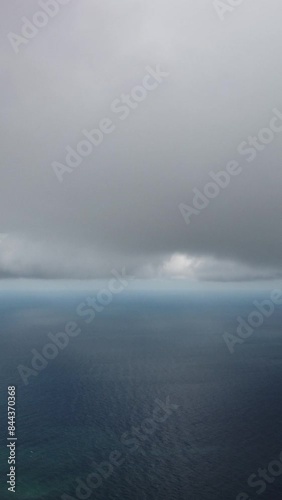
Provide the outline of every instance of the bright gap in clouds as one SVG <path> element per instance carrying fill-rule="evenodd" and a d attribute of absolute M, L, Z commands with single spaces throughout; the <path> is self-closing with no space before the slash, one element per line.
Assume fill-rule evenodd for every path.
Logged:
<path fill-rule="evenodd" d="M 194 276 L 194 270 L 198 263 L 200 259 L 183 254 L 173 254 L 169 259 L 164 262 L 163 267 L 163 273 L 169 276 L 181 279 Z"/>

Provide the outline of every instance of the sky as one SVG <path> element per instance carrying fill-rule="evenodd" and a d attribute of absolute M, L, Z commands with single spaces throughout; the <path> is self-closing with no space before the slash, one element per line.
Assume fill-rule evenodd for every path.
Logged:
<path fill-rule="evenodd" d="M 69 0 L 25 0 L 3 0 L 0 5 L 1 25 L 1 59 L 0 278 L 91 280 L 109 278 L 113 269 L 126 271 L 137 278 L 151 280 L 181 280 L 230 283 L 280 279 L 282 275 L 281 193 L 282 189 L 282 137 L 281 0 L 243 0 L 239 5 L 222 10 L 211 0 Z M 94 128 L 93 143 L 84 142 Z"/>

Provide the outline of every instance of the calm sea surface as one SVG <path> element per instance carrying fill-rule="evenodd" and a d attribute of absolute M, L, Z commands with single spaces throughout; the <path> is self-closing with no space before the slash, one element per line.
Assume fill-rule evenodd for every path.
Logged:
<path fill-rule="evenodd" d="M 90 293 L 22 294 L 1 294 L 0 374 L 1 378 L 0 416 L 1 426 L 1 478 L 0 499 L 43 500 L 85 498 L 109 500 L 235 500 L 241 491 L 247 493 L 250 499 L 282 500 L 282 474 L 278 475 L 261 496 L 257 494 L 259 488 L 247 486 L 248 477 L 278 458 L 282 450 L 282 315 L 281 305 L 242 345 L 235 346 L 235 353 L 231 356 L 222 338 L 223 332 L 236 332 L 237 315 L 247 316 L 254 308 L 252 302 L 256 296 L 237 293 L 221 295 L 210 291 L 206 293 L 125 293 L 118 296 L 88 325 L 76 312 L 76 307 Z M 19 364 L 31 368 L 32 348 L 40 352 L 49 341 L 48 334 L 63 331 L 66 322 L 76 321 L 82 331 L 78 336 L 69 339 L 69 344 L 36 376 L 31 373 L 25 386 L 17 368 Z M 7 385 L 16 385 L 17 485 L 16 494 L 8 493 L 5 476 L 8 472 L 6 440 Z M 114 452 L 119 459 L 119 465 L 107 466 Z M 172 409 L 162 410 L 161 406 L 166 404 Z M 85 482 L 92 479 L 92 488 Z M 76 489 L 84 484 L 87 489 Z"/>

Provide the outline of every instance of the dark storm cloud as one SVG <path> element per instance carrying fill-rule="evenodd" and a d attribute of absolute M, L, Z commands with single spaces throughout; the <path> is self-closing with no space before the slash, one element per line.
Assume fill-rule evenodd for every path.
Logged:
<path fill-rule="evenodd" d="M 39 10 L 38 2 L 23 3 L 14 0 L 1 6 L 1 15 L 7 19 L 1 37 L 2 80 L 1 121 L 2 125 L 0 221 L 3 237 L 0 243 L 0 270 L 2 276 L 89 278 L 107 276 L 113 268 L 126 266 L 131 273 L 148 278 L 166 276 L 222 280 L 269 278 L 280 277 L 282 240 L 281 223 L 281 156 L 282 134 L 277 133 L 272 142 L 259 151 L 252 163 L 238 153 L 237 146 L 270 125 L 273 107 L 282 110 L 280 53 L 282 38 L 279 14 L 282 10 L 280 1 L 245 3 L 220 22 L 211 1 L 135 0 L 70 2 L 15 53 L 7 36 L 8 32 L 21 33 L 23 15 L 29 19 Z M 231 159 L 240 162 L 243 171 L 187 226 L 178 208 L 180 203 L 192 206 L 194 187 L 203 192 L 211 171 L 223 170 Z M 115 130 L 70 174 L 66 173 L 60 184 L 51 166 L 54 161 L 64 162 L 68 145 L 74 148 L 83 137 L 82 130 L 96 128 L 101 120 L 109 117 L 114 120 Z M 149 66 L 154 68 L 158 65 L 170 75 L 122 121 L 111 112 L 111 103 L 141 83 Z"/>

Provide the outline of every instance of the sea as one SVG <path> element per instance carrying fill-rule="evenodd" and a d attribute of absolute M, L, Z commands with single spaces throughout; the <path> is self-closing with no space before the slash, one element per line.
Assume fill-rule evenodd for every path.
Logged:
<path fill-rule="evenodd" d="M 277 305 L 252 332 L 234 344 L 234 353 L 229 350 L 224 335 L 236 335 L 239 316 L 246 320 L 255 309 L 254 301 L 269 300 L 269 291 L 254 290 L 246 292 L 243 286 L 235 291 L 214 289 L 188 290 L 133 290 L 118 294 L 87 323 L 77 312 L 77 307 L 90 293 L 82 290 L 44 291 L 7 290 L 0 293 L 1 332 L 0 337 L 0 439 L 0 499 L 39 500 L 164 500 L 282 500 L 282 305 Z M 15 442 L 16 487 L 14 492 L 8 490 L 9 452 L 7 444 Z M 13 439 L 8 433 L 8 387 L 15 387 L 15 429 Z M 65 332 L 66 324 L 73 335 L 61 336 L 67 344 L 62 348 L 50 346 L 50 336 Z"/>

